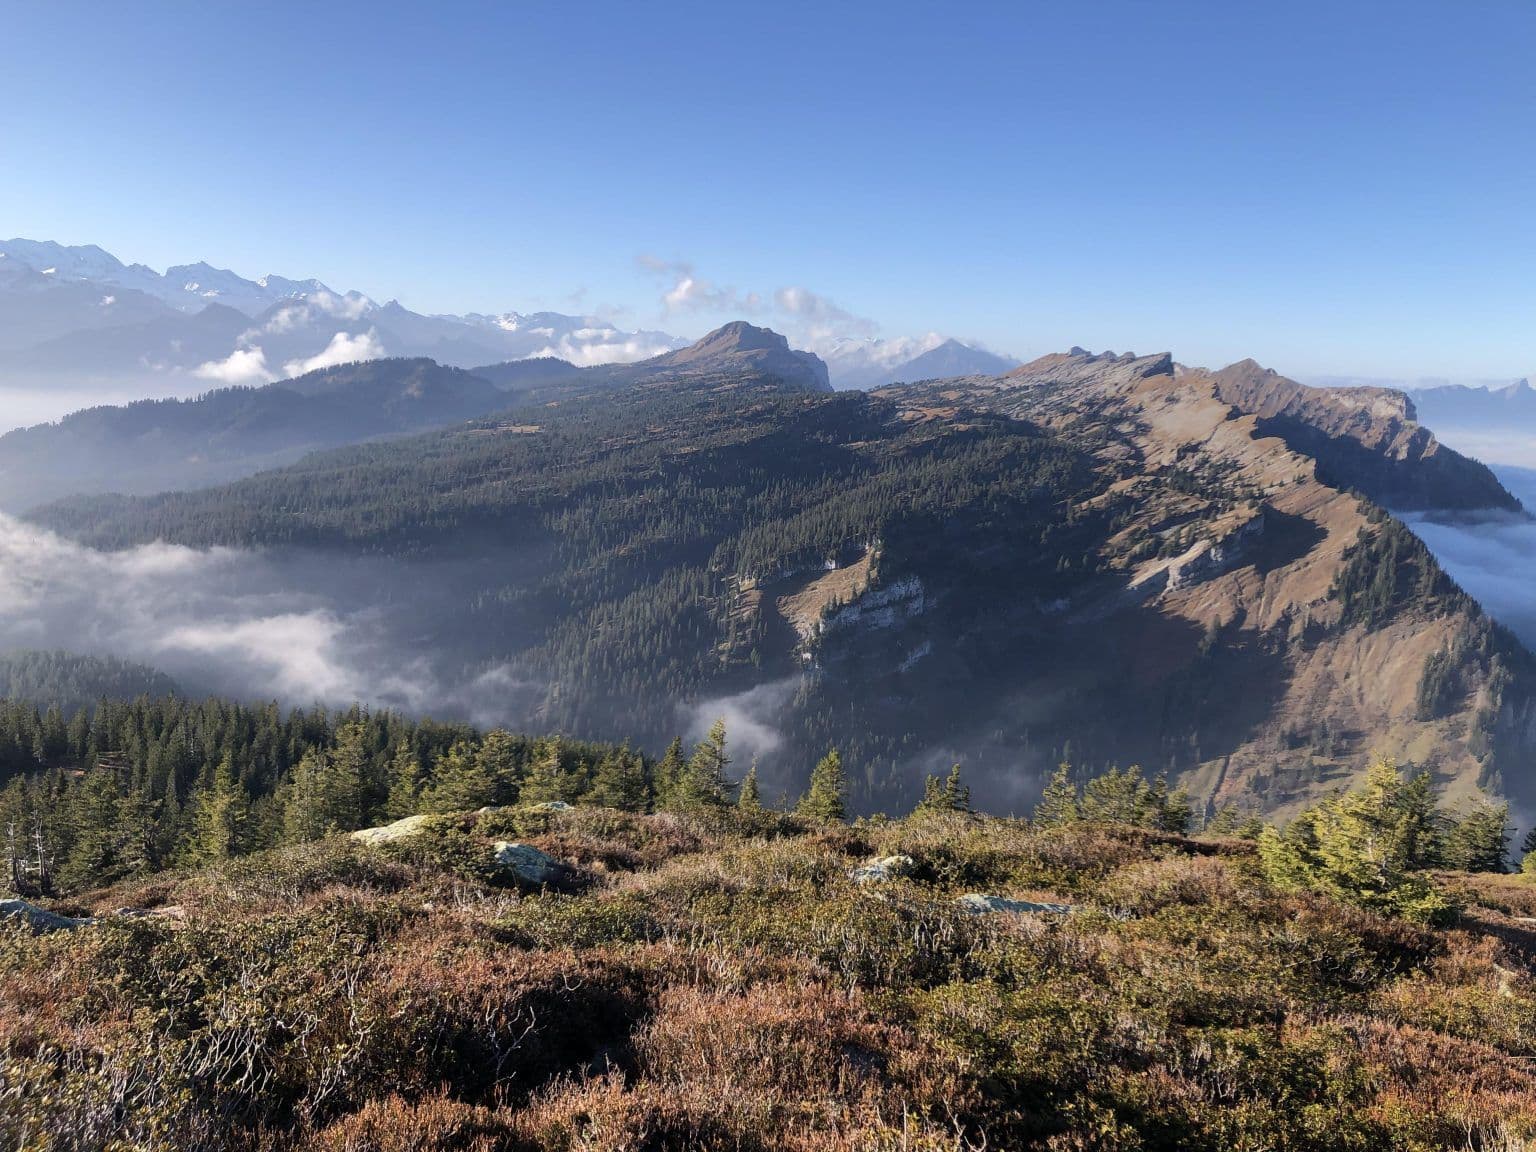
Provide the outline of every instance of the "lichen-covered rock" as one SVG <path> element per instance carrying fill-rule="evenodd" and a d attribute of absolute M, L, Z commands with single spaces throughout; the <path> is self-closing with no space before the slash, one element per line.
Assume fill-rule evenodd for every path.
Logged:
<path fill-rule="evenodd" d="M 426 824 L 433 818 L 425 813 L 404 818 L 387 825 L 354 831 L 350 834 L 352 839 L 372 845 L 384 844 L 418 835 L 424 831 Z"/>
<path fill-rule="evenodd" d="M 92 918 L 75 918 L 61 915 L 19 899 L 0 900 L 0 923 L 19 921 L 38 934 L 75 929 L 93 922 Z"/>
<path fill-rule="evenodd" d="M 1066 915 L 1075 911 L 1077 906 L 1065 904 L 1035 902 L 1015 900 L 991 894 L 970 893 L 957 898 L 955 902 L 962 911 L 973 914 L 1000 914 L 1022 915 L 1027 914 Z"/>
<path fill-rule="evenodd" d="M 563 801 L 556 800 L 537 803 L 529 806 L 531 811 L 548 812 L 563 812 L 572 810 L 573 806 Z"/>
<path fill-rule="evenodd" d="M 857 883 L 862 884 L 883 882 L 909 875 L 915 866 L 913 858 L 906 855 L 898 854 L 872 860 L 850 871 L 850 877 Z"/>
<path fill-rule="evenodd" d="M 566 870 L 560 862 L 538 849 L 522 843 L 499 841 L 494 846 L 493 857 L 496 868 L 503 873 L 529 884 L 540 885 L 553 882 L 561 878 Z"/>

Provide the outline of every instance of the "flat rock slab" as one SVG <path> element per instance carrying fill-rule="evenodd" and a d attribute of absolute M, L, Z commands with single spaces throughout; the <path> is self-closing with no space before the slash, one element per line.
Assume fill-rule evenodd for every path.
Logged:
<path fill-rule="evenodd" d="M 37 935 L 60 930 L 72 930 L 94 922 L 93 918 L 74 918 L 61 915 L 19 899 L 0 900 L 0 922 L 20 921 Z"/>
<path fill-rule="evenodd" d="M 962 911 L 973 914 L 1048 915 L 1067 915 L 1077 910 L 1077 906 L 1065 904 L 1024 901 L 988 894 L 971 893 L 958 897 L 955 902 Z"/>

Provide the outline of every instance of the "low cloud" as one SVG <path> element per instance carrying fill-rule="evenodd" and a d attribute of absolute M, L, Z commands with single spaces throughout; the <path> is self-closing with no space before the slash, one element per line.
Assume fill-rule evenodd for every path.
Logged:
<path fill-rule="evenodd" d="M 384 358 L 386 352 L 376 330 L 371 327 L 366 333 L 354 334 L 341 331 L 335 333 L 325 348 L 317 354 L 306 358 L 291 360 L 284 365 L 284 374 L 289 377 L 299 376 L 305 373 L 349 363 Z"/>
<path fill-rule="evenodd" d="M 775 760 L 773 755 L 784 745 L 783 726 L 795 696 L 803 682 L 802 676 L 795 675 L 753 687 L 743 692 L 679 706 L 679 721 L 688 740 L 695 742 L 702 740 L 714 721 L 724 719 L 727 731 L 728 751 L 734 762 L 731 775 L 739 779 L 753 758 L 761 758 L 760 774 L 764 791 L 770 799 L 780 791 L 793 792 L 804 785 L 800 775 Z"/>
<path fill-rule="evenodd" d="M 117 552 L 101 552 L 0 513 L 0 648 L 41 647 L 120 656 L 162 669 L 193 694 L 209 692 L 245 699 L 276 699 L 288 704 L 366 705 L 461 717 L 485 725 L 525 722 L 543 699 L 544 688 L 509 664 L 440 670 L 420 641 L 420 628 L 435 628 L 455 605 L 435 602 L 428 590 L 444 585 L 451 562 L 410 566 L 369 558 L 305 556 L 223 548 L 201 549 L 157 543 Z M 393 616 L 378 604 L 400 605 Z"/>
<path fill-rule="evenodd" d="M 223 360 L 205 362 L 194 369 L 194 376 L 226 385 L 247 385 L 269 383 L 275 378 L 267 364 L 263 350 L 259 347 L 238 348 Z"/>
<path fill-rule="evenodd" d="M 1536 647 L 1536 595 L 1529 574 L 1536 565 L 1536 522 L 1508 515 L 1448 518 L 1413 515 L 1403 517 L 1430 549 L 1445 570 L 1495 618 L 1515 632 L 1529 646 Z"/>
<path fill-rule="evenodd" d="M 673 349 L 675 343 L 657 335 L 639 333 L 626 337 L 616 331 L 583 329 L 557 338 L 531 354 L 530 358 L 555 357 L 583 367 L 613 363 L 630 363 L 659 355 Z"/>

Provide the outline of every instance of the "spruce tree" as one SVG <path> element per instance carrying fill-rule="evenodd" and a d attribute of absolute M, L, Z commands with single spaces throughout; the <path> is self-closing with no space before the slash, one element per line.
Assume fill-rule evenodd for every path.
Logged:
<path fill-rule="evenodd" d="M 593 804 L 631 812 L 644 812 L 648 800 L 643 759 L 626 746 L 604 756 L 595 769 L 591 788 L 583 799 Z"/>
<path fill-rule="evenodd" d="M 482 739 L 477 754 L 481 774 L 491 783 L 492 798 L 488 803 L 500 806 L 514 804 L 518 799 L 525 743 L 505 730 L 497 728 L 487 732 Z"/>
<path fill-rule="evenodd" d="M 1498 805 L 1480 800 L 1458 819 L 1450 821 L 1445 844 L 1445 863 L 1451 867 L 1470 872 L 1504 872 L 1506 864 L 1506 852 L 1509 839 L 1507 803 Z"/>
<path fill-rule="evenodd" d="M 407 740 L 402 740 L 395 749 L 390 761 L 388 772 L 388 787 L 384 815 L 389 821 L 398 820 L 416 814 L 419 809 L 422 786 L 422 775 L 420 759 Z"/>
<path fill-rule="evenodd" d="M 925 779 L 924 797 L 917 806 L 915 812 L 969 813 L 971 809 L 969 788 L 962 783 L 961 768 L 957 762 L 952 768 L 947 778 L 943 779 L 929 774 Z"/>
<path fill-rule="evenodd" d="M 816 820 L 828 822 L 842 822 L 846 817 L 846 802 L 847 782 L 838 749 L 832 749 L 814 767 L 807 791 L 796 807 L 797 814 Z"/>
<path fill-rule="evenodd" d="M 213 786 L 196 796 L 188 854 L 194 864 L 212 863 L 240 854 L 246 847 L 247 822 L 250 814 L 249 799 L 236 771 L 231 754 L 226 753 L 216 772 Z"/>

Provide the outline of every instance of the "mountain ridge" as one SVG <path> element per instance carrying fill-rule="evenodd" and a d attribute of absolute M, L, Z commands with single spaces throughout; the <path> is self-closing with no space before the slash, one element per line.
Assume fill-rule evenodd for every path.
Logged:
<path fill-rule="evenodd" d="M 96 547 L 123 548 L 158 538 L 193 546 L 247 544 L 398 557 L 428 589 L 437 554 L 469 559 L 510 546 L 520 565 L 457 602 L 416 606 L 460 665 L 494 660 L 522 684 L 515 720 L 578 733 L 661 740 L 679 710 L 748 709 L 755 730 L 781 733 L 763 768 L 834 741 L 863 769 L 860 805 L 899 803 L 940 760 L 962 759 L 993 807 L 1027 803 L 1060 758 L 1090 767 L 1136 762 L 1184 781 L 1203 802 L 1289 812 L 1349 780 L 1375 754 L 1431 770 L 1455 801 L 1485 790 L 1536 800 L 1526 765 L 1536 750 L 1536 665 L 1444 575 L 1422 544 L 1364 490 L 1399 491 L 1404 474 L 1441 467 L 1394 399 L 1383 407 L 1299 393 L 1255 365 L 1214 372 L 1176 367 L 1168 353 L 1046 356 L 1007 374 L 905 385 L 862 394 L 683 376 L 680 387 L 599 388 L 412 439 L 340 449 L 217 490 L 120 501 L 70 501 L 38 511 L 38 522 Z M 1315 443 L 1359 466 L 1348 484 L 1274 415 L 1319 423 Z M 1511 500 L 1497 482 L 1472 471 L 1451 507 Z"/>

